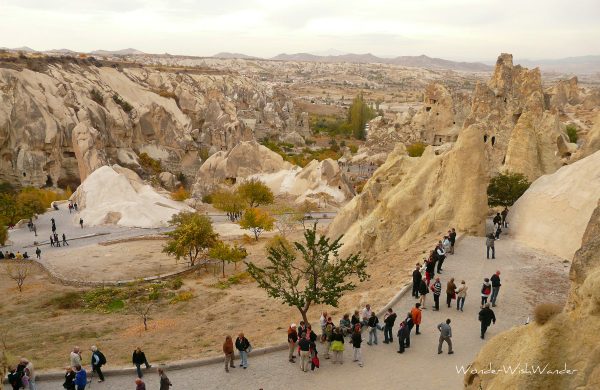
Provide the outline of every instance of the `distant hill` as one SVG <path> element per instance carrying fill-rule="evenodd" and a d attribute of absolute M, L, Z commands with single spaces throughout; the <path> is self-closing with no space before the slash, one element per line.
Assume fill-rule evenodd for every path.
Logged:
<path fill-rule="evenodd" d="M 482 63 L 470 62 L 458 62 L 436 58 L 429 57 L 424 55 L 418 56 L 403 56 L 392 58 L 386 58 L 378 57 L 370 53 L 362 54 L 351 54 L 321 56 L 305 53 L 288 54 L 284 53 L 271 58 L 271 60 L 290 61 L 319 62 L 323 62 L 336 63 L 340 62 L 361 63 L 377 63 L 392 64 L 410 67 L 416 67 L 432 69 L 444 69 L 464 71 L 491 71 L 494 67 Z"/>
<path fill-rule="evenodd" d="M 258 57 L 250 56 L 245 54 L 239 53 L 221 52 L 211 56 L 215 58 L 226 59 L 258 59 Z"/>
<path fill-rule="evenodd" d="M 552 72 L 586 74 L 591 74 L 600 72 L 600 55 L 589 55 L 585 56 L 581 56 L 556 59 L 543 59 L 539 60 L 517 59 L 513 63 L 529 67 L 540 67 L 543 71 Z"/>
<path fill-rule="evenodd" d="M 102 56 L 119 55 L 142 55 L 147 54 L 143 52 L 133 48 L 126 48 L 128 49 L 116 50 L 118 51 L 100 50 L 96 50 L 89 53 L 89 54 L 94 55 Z"/>
<path fill-rule="evenodd" d="M 0 46 L 0 50 L 12 51 L 17 52 L 22 52 L 33 53 L 37 52 L 37 51 L 29 47 L 25 46 L 21 47 L 15 48 L 1 47 Z"/>

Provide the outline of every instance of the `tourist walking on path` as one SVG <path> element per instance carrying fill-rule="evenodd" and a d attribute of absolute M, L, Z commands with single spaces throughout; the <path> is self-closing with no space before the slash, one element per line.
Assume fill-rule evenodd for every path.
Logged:
<path fill-rule="evenodd" d="M 388 308 L 387 312 L 384 316 L 384 340 L 383 342 L 387 344 L 393 342 L 393 336 L 392 329 L 394 325 L 397 316 L 396 313 L 394 313 L 392 308 Z"/>
<path fill-rule="evenodd" d="M 353 330 L 356 325 L 357 324 L 361 324 L 361 320 L 360 318 L 359 311 L 355 309 L 354 313 L 351 318 L 351 324 L 353 328 Z"/>
<path fill-rule="evenodd" d="M 442 242 L 443 249 L 446 255 L 450 254 L 451 248 L 451 243 L 449 237 L 449 235 L 445 235 Z M 447 232 L 450 233 L 450 232 L 451 231 Z"/>
<path fill-rule="evenodd" d="M 169 390 L 169 387 L 173 385 L 167 376 L 163 368 L 158 368 L 157 372 L 158 372 L 160 380 L 160 386 L 159 390 Z M 231 341 L 231 336 L 230 339 Z"/>
<path fill-rule="evenodd" d="M 405 338 L 405 347 L 408 348 L 410 347 L 410 336 L 413 326 L 414 328 L 414 323 L 412 317 L 412 313 L 408 312 L 404 322 L 407 328 Z"/>
<path fill-rule="evenodd" d="M 456 289 L 457 297 L 457 310 L 463 311 L 465 299 L 466 299 L 467 293 L 468 288 L 465 281 L 463 280 L 462 279 L 460 286 Z"/>
<path fill-rule="evenodd" d="M 67 241 L 65 233 L 63 233 L 62 236 L 62 242 L 63 246 L 67 246 L 69 245 Z"/>
<path fill-rule="evenodd" d="M 449 230 L 449 238 L 451 243 L 450 254 L 454 255 L 454 249 L 456 241 L 457 234 L 455 228 L 452 228 L 450 232 Z"/>
<path fill-rule="evenodd" d="M 49 239 L 50 243 L 50 246 L 53 247 L 54 247 L 54 240 L 52 235 L 51 234 Z"/>
<path fill-rule="evenodd" d="M 143 373 L 141 369 L 141 366 L 143 363 L 148 370 L 151 366 L 148 362 L 145 353 L 140 349 L 142 348 L 138 346 L 134 351 L 132 355 L 132 363 L 136 366 L 136 370 L 138 378 L 142 378 L 143 377 Z"/>
<path fill-rule="evenodd" d="M 425 278 L 423 278 L 420 285 L 419 291 L 421 295 L 419 301 L 422 307 L 422 309 L 426 309 L 426 297 L 429 292 L 428 288 L 428 284 Z"/>
<path fill-rule="evenodd" d="M 71 367 L 74 367 L 78 365 L 81 366 L 82 362 L 82 359 L 80 349 L 78 346 L 75 346 L 70 354 L 70 361 Z"/>
<path fill-rule="evenodd" d="M 329 359 L 330 357 L 329 351 L 333 340 L 333 335 L 335 327 L 334 326 L 332 322 L 330 322 L 326 324 L 325 329 L 324 339 L 325 347 L 325 359 Z"/>
<path fill-rule="evenodd" d="M 435 274 L 435 262 L 433 256 L 433 252 L 432 250 L 430 257 L 425 262 L 425 268 L 426 270 L 425 275 L 427 286 L 429 286 L 431 280 L 434 278 Z"/>
<path fill-rule="evenodd" d="M 492 305 L 492 307 L 496 307 L 496 302 L 501 285 L 500 276 L 501 273 L 498 269 L 495 274 L 491 276 L 490 281 L 491 281 L 492 291 L 490 301 Z"/>
<path fill-rule="evenodd" d="M 99 378 L 98 382 L 104 382 L 104 376 L 102 372 L 101 367 L 106 363 L 106 359 L 104 355 L 95 345 L 91 347 L 92 354 L 91 361 L 92 371 L 97 373 Z"/>
<path fill-rule="evenodd" d="M 494 236 L 491 232 L 486 238 L 487 255 L 487 259 L 490 259 L 490 249 L 491 251 L 492 255 L 491 259 L 495 259 L 495 244 L 494 246 L 495 240 Z"/>
<path fill-rule="evenodd" d="M 506 228 L 508 227 L 507 218 L 508 213 L 509 211 L 507 207 L 505 207 L 501 213 L 502 220 L 501 222 L 503 227 Z"/>
<path fill-rule="evenodd" d="M 308 366 L 310 362 L 310 344 L 311 346 L 310 338 L 308 334 L 301 338 L 298 344 L 300 352 L 300 367 L 303 372 L 308 372 Z"/>
<path fill-rule="evenodd" d="M 239 351 L 241 361 L 240 364 L 245 370 L 248 365 L 248 353 L 252 350 L 251 345 L 247 338 L 245 338 L 244 334 L 241 332 L 235 342 L 236 349 Z M 310 331 L 307 331 L 307 333 L 310 338 Z"/>
<path fill-rule="evenodd" d="M 435 311 L 439 311 L 439 298 L 441 294 L 442 287 L 439 276 L 437 277 L 431 287 L 432 293 L 433 291 L 434 302 L 434 306 L 433 310 Z"/>
<path fill-rule="evenodd" d="M 80 218 L 79 223 L 82 230 L 83 228 L 83 220 L 84 219 Z"/>
<path fill-rule="evenodd" d="M 361 325 L 364 326 L 366 326 L 367 325 L 370 318 L 371 318 L 372 312 L 371 308 L 369 304 L 367 304 L 364 309 L 363 309 L 361 314 L 362 316 L 362 321 Z"/>
<path fill-rule="evenodd" d="M 136 386 L 136 389 L 134 390 L 146 390 L 146 388 L 145 384 L 141 378 L 136 378 L 135 382 Z"/>
<path fill-rule="evenodd" d="M 69 366 L 65 368 L 66 371 L 64 376 L 65 380 L 63 384 L 63 388 L 67 390 L 75 390 L 75 382 L 76 374 L 73 370 L 73 367 Z"/>
<path fill-rule="evenodd" d="M 500 239 L 500 235 L 502 232 L 501 225 L 500 223 L 496 225 L 495 230 L 495 240 L 499 240 Z"/>
<path fill-rule="evenodd" d="M 375 313 L 371 311 L 371 315 L 368 321 L 369 335 L 369 340 L 367 344 L 370 345 L 374 344 L 376 345 L 378 344 L 377 339 L 377 332 L 379 320 Z"/>
<path fill-rule="evenodd" d="M 225 371 L 229 373 L 229 367 L 234 368 L 235 368 L 234 361 L 234 350 L 232 338 L 230 335 L 227 335 L 223 345 L 223 352 L 225 356 Z"/>
<path fill-rule="evenodd" d="M 491 293 L 491 284 L 488 278 L 485 278 L 482 286 L 481 293 L 481 304 L 480 308 L 482 308 L 486 304 Z"/>
<path fill-rule="evenodd" d="M 412 288 L 412 296 L 416 298 L 420 297 L 419 296 L 419 288 L 422 277 L 420 269 L 420 266 L 417 264 L 415 269 L 412 274 L 413 283 Z"/>
<path fill-rule="evenodd" d="M 23 382 L 24 388 L 32 390 L 37 390 L 36 381 L 36 375 L 34 367 L 32 362 L 31 362 L 26 358 L 20 358 L 20 366 L 24 366 L 22 382 Z M 27 381 L 28 387 L 26 384 Z"/>
<path fill-rule="evenodd" d="M 440 332 L 439 342 L 438 347 L 438 354 L 441 354 L 443 352 L 442 347 L 445 341 L 448 345 L 448 354 L 453 354 L 453 348 L 451 339 L 452 337 L 452 332 L 450 324 L 452 320 L 448 318 L 444 323 L 438 324 L 437 328 Z"/>
<path fill-rule="evenodd" d="M 439 241 L 437 246 L 435 250 L 437 257 L 436 262 L 437 260 L 437 273 L 440 274 L 443 272 L 442 266 L 446 256 L 446 253 L 443 247 L 442 241 Z"/>
<path fill-rule="evenodd" d="M 327 321 L 328 317 L 328 313 L 325 311 L 323 311 L 321 315 L 320 320 L 321 336 L 321 340 L 325 339 L 324 338 L 323 336 L 325 335 L 325 328 Z"/>
<path fill-rule="evenodd" d="M 335 328 L 334 333 L 332 338 L 331 349 L 333 353 L 333 364 L 339 363 L 343 364 L 344 339 L 344 338 L 339 328 Z"/>
<path fill-rule="evenodd" d="M 354 332 L 352 333 L 351 340 L 353 348 L 353 362 L 358 362 L 359 367 L 363 367 L 363 363 L 361 349 L 362 338 L 360 325 L 358 324 L 354 327 Z"/>
<path fill-rule="evenodd" d="M 422 317 L 422 311 L 420 308 L 421 304 L 416 302 L 415 307 L 414 306 L 411 310 L 411 314 L 413 322 L 416 328 L 416 333 L 414 334 L 419 335 L 420 333 L 419 328 L 421 323 Z"/>
<path fill-rule="evenodd" d="M 298 336 L 296 328 L 296 324 L 292 323 L 289 328 L 288 331 L 288 341 L 289 351 L 288 358 L 289 362 L 294 363 L 295 363 L 294 350 L 295 352 L 297 341 L 298 343 Z"/>
<path fill-rule="evenodd" d="M 451 278 L 448 282 L 446 292 L 447 298 L 446 303 L 447 301 L 447 307 L 450 308 L 451 306 L 452 300 L 456 298 L 456 287 L 457 287 L 454 282 L 454 278 Z"/>
<path fill-rule="evenodd" d="M 87 372 L 83 369 L 81 365 L 76 365 L 75 368 L 75 378 L 74 382 L 77 390 L 84 390 L 87 384 Z"/>
<path fill-rule="evenodd" d="M 483 309 L 480 311 L 478 316 L 481 323 L 481 339 L 484 339 L 484 337 L 488 327 L 490 326 L 492 322 L 495 324 L 496 320 L 495 314 L 491 308 L 489 303 L 486 303 Z"/>
<path fill-rule="evenodd" d="M 495 226 L 500 224 L 502 220 L 500 213 L 497 213 L 494 217 L 492 221 L 494 226 L 495 228 Z"/>
<path fill-rule="evenodd" d="M 41 259 L 41 251 L 39 247 L 36 247 L 36 252 L 35 250 L 36 256 L 36 257 L 38 260 Z"/>

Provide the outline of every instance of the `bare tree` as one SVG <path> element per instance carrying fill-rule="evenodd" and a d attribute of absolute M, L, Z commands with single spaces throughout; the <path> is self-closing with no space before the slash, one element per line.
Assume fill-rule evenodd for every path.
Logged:
<path fill-rule="evenodd" d="M 6 273 L 9 278 L 15 281 L 20 292 L 22 292 L 23 285 L 26 279 L 29 275 L 31 271 L 31 264 L 22 262 L 17 262 L 19 263 L 7 264 L 6 269 Z"/>
<path fill-rule="evenodd" d="M 142 319 L 144 326 L 144 330 L 147 331 L 149 326 L 147 324 L 150 319 L 150 313 L 153 308 L 154 304 L 153 302 L 144 301 L 140 300 L 136 300 L 131 302 L 131 308 L 134 314 L 138 315 Z"/>

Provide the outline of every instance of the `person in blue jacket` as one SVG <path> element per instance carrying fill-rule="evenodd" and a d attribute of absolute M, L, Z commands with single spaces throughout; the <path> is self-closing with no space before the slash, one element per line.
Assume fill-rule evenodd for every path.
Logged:
<path fill-rule="evenodd" d="M 76 365 L 75 368 L 76 373 L 74 382 L 76 386 L 77 390 L 84 390 L 87 384 L 87 374 L 85 370 L 80 366 L 82 365 Z"/>

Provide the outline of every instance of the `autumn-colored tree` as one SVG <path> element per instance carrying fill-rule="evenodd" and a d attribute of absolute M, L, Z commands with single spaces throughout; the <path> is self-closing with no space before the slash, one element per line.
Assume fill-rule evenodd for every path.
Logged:
<path fill-rule="evenodd" d="M 190 266 L 194 266 L 199 258 L 203 258 L 206 262 L 208 252 L 218 241 L 218 234 L 214 232 L 212 222 L 209 217 L 195 213 L 189 212 L 182 212 L 172 217 L 170 224 L 176 228 L 172 231 L 166 233 L 169 238 L 167 242 L 163 248 L 163 252 L 173 255 L 178 259 L 185 258 L 188 262 Z"/>
<path fill-rule="evenodd" d="M 231 215 L 235 216 L 240 214 L 244 210 L 246 206 L 246 202 L 239 193 L 224 190 L 222 191 L 217 191 L 211 194 L 212 205 L 219 210 L 223 211 Z"/>
<path fill-rule="evenodd" d="M 244 229 L 247 229 L 253 232 L 257 242 L 260 235 L 263 231 L 269 231 L 273 230 L 274 224 L 274 218 L 266 211 L 261 209 L 255 208 L 250 208 L 245 211 L 244 214 L 239 222 L 240 226 Z"/>
<path fill-rule="evenodd" d="M 274 203 L 274 196 L 272 192 L 269 187 L 265 185 L 262 181 L 256 179 L 252 179 L 243 183 L 238 187 L 237 191 L 240 196 L 248 203 L 249 207 L 254 208 L 263 205 L 268 205 Z"/>
<path fill-rule="evenodd" d="M 225 277 L 225 263 L 234 263 L 237 268 L 237 263 L 247 257 L 247 251 L 243 247 L 236 245 L 232 246 L 222 241 L 218 241 L 217 244 L 212 247 L 209 252 L 209 256 L 214 259 L 221 260 L 222 262 L 222 276 Z"/>

